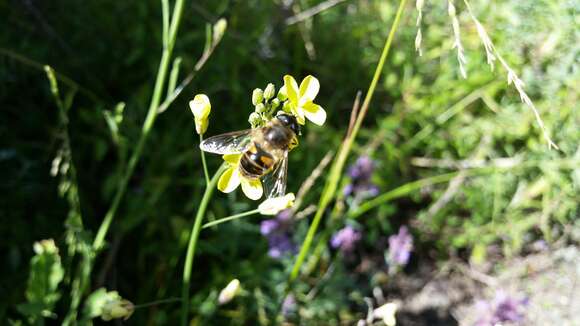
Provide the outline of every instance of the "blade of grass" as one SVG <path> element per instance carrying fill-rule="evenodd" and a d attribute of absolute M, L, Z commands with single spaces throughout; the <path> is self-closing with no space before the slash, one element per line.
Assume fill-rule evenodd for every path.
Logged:
<path fill-rule="evenodd" d="M 340 151 L 331 168 L 328 180 L 324 188 L 319 202 L 317 211 L 311 224 L 308 231 L 290 275 L 290 281 L 293 281 L 298 275 L 301 267 L 310 247 L 319 224 L 326 208 L 334 196 L 340 177 L 353 142 L 359 130 L 368 108 L 376 87 L 386 59 L 390 49 L 395 33 L 400 21 L 406 0 L 401 0 L 398 7 L 396 15 L 387 38 L 379 61 L 359 114 L 350 135 L 345 140 Z"/>

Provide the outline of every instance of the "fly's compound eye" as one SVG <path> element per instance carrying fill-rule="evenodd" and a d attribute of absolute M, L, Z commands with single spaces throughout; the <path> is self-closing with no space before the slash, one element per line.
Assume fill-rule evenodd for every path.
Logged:
<path fill-rule="evenodd" d="M 296 119 L 294 116 L 286 114 L 279 114 L 276 118 L 285 126 L 291 129 L 295 134 L 296 135 L 300 135 L 301 133 L 300 125 L 298 124 Z"/>

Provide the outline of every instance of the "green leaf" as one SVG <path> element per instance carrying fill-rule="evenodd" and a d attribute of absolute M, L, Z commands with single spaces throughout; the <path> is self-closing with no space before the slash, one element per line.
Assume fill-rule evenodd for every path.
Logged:
<path fill-rule="evenodd" d="M 52 311 L 55 304 L 60 299 L 60 294 L 58 291 L 58 287 L 64 276 L 64 269 L 63 269 L 57 247 L 52 239 L 37 241 L 34 245 L 35 256 L 31 259 L 30 272 L 27 288 L 25 295 L 27 302 L 18 306 L 19 312 L 28 317 L 31 322 L 43 317 L 56 317 Z"/>

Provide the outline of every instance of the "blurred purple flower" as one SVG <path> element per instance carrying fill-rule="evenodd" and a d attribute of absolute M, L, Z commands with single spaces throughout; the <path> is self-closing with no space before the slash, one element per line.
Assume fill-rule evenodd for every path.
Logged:
<path fill-rule="evenodd" d="M 507 295 L 507 293 L 499 289 L 496 294 L 494 299 L 490 302 L 486 301 L 481 301 L 477 303 L 477 309 L 479 312 L 479 318 L 474 326 L 493 326 L 501 323 L 508 322 L 517 324 L 521 324 L 525 319 L 525 311 L 529 302 L 528 298 L 520 298 L 520 299 Z"/>
<path fill-rule="evenodd" d="M 351 179 L 351 183 L 346 186 L 343 190 L 344 196 L 354 196 L 356 199 L 360 199 L 377 196 L 379 192 L 379 188 L 370 181 L 375 167 L 375 162 L 367 156 L 360 156 L 354 164 L 350 166 L 347 172 Z"/>
<path fill-rule="evenodd" d="M 356 244 L 361 238 L 361 233 L 348 224 L 347 226 L 337 232 L 333 236 L 331 240 L 331 246 L 334 248 L 338 248 L 344 253 L 348 253 L 353 251 Z"/>
<path fill-rule="evenodd" d="M 284 317 L 288 317 L 288 316 L 296 311 L 296 301 L 294 295 L 290 294 L 288 294 L 284 300 L 282 304 L 282 314 Z"/>
<path fill-rule="evenodd" d="M 271 258 L 279 258 L 287 253 L 294 252 L 296 248 L 291 238 L 290 231 L 292 224 L 292 212 L 290 209 L 286 209 L 278 214 L 275 218 L 262 221 L 260 227 L 260 232 L 268 239 L 269 247 L 268 253 Z"/>
<path fill-rule="evenodd" d="M 406 226 L 401 226 L 399 230 L 398 234 L 390 236 L 388 240 L 389 244 L 388 257 L 389 263 L 398 266 L 404 266 L 409 262 L 410 254 L 413 249 L 413 239 Z"/>

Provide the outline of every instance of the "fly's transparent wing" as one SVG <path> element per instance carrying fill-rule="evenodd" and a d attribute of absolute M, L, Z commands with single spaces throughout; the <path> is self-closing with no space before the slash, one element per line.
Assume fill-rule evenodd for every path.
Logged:
<path fill-rule="evenodd" d="M 266 198 L 270 198 L 284 196 L 286 191 L 287 176 L 288 164 L 288 151 L 285 151 L 283 157 L 274 168 L 273 171 L 265 175 L 263 179 L 263 182 L 265 190 Z"/>
<path fill-rule="evenodd" d="M 201 142 L 200 149 L 206 152 L 218 154 L 232 154 L 241 153 L 245 151 L 251 143 L 251 137 L 252 129 L 248 129 L 246 130 L 236 131 L 215 136 L 208 138 Z"/>

